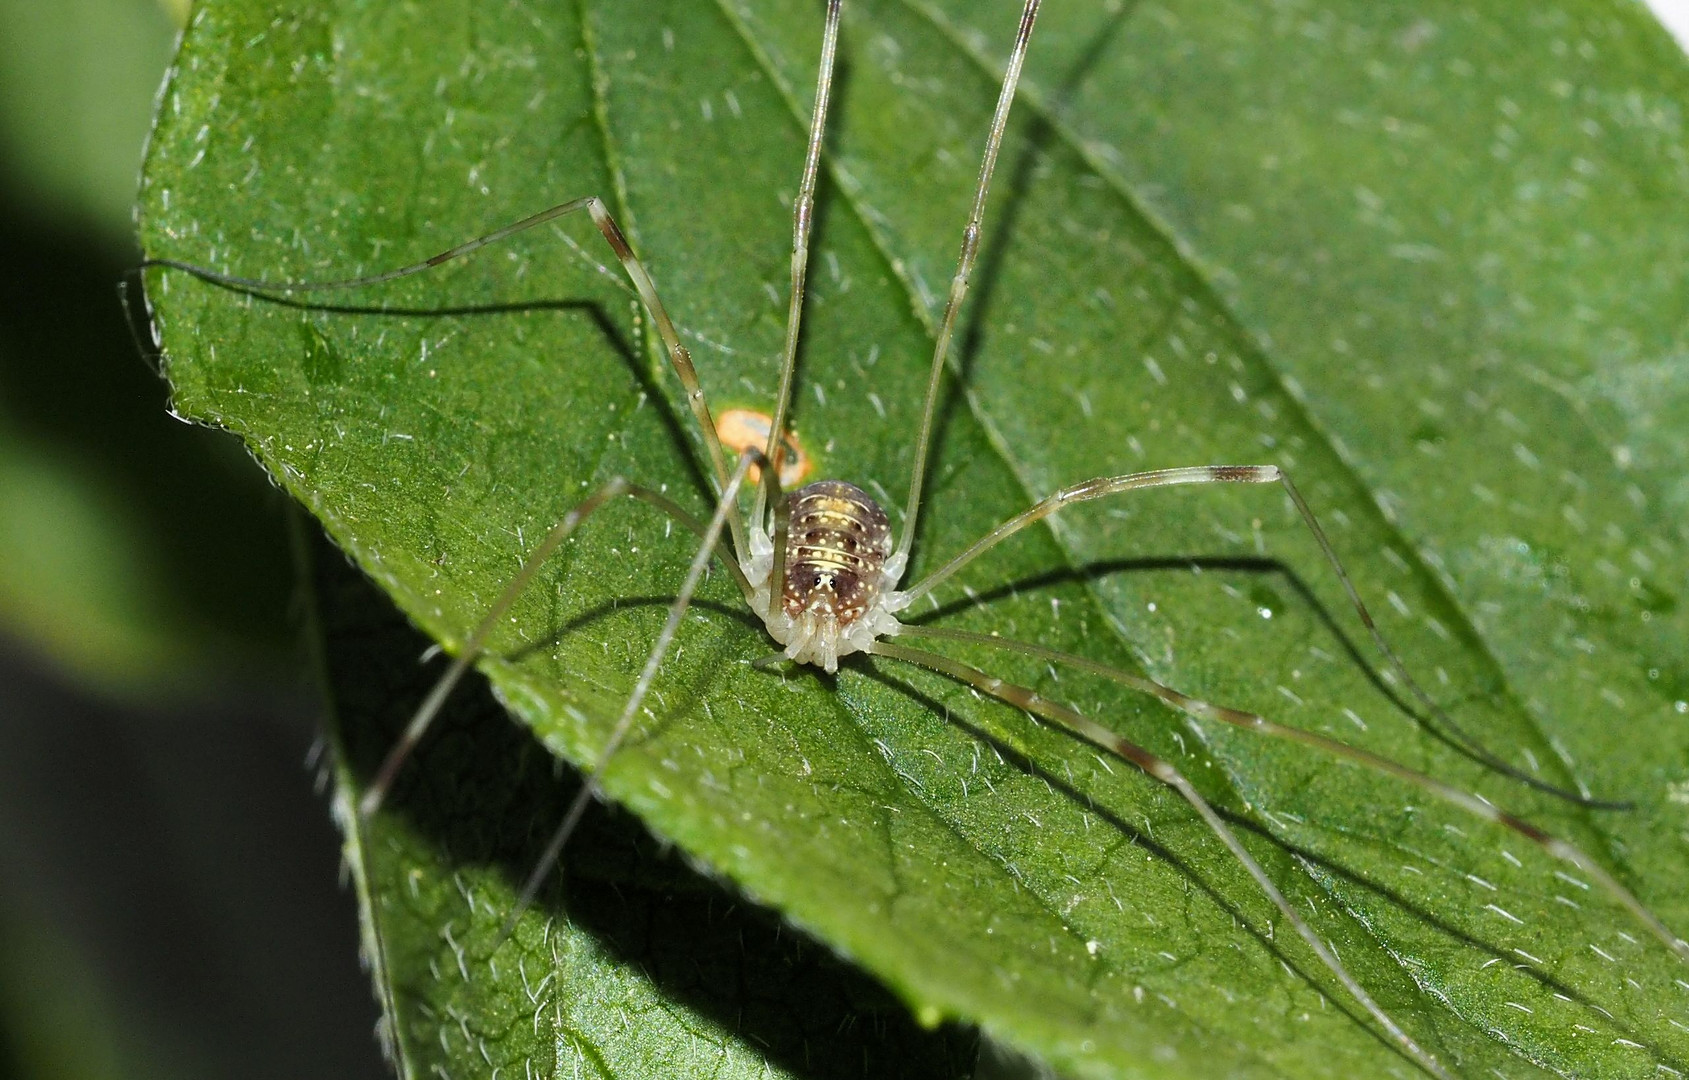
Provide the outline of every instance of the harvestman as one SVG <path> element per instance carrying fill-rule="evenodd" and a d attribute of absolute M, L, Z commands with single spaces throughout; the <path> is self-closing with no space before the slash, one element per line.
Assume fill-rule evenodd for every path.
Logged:
<path fill-rule="evenodd" d="M 1283 726 L 1255 714 L 1204 702 L 1138 675 L 1053 649 L 957 630 L 903 623 L 896 616 L 980 555 L 1068 505 L 1151 488 L 1236 483 L 1276 485 L 1290 499 L 1392 672 L 1471 754 L 1517 779 L 1585 805 L 1613 807 L 1557 789 L 1500 763 L 1460 732 L 1415 681 L 1377 627 L 1319 523 L 1288 475 L 1275 465 L 1195 466 L 1096 478 L 1062 489 L 1006 521 L 919 581 L 899 589 L 915 534 L 938 398 L 954 331 L 978 253 L 986 197 L 1041 0 L 1026 0 L 987 138 L 975 193 L 931 362 L 901 536 L 895 540 L 887 513 L 864 490 L 840 480 L 821 480 L 784 495 L 777 474 L 791 443 L 785 433 L 794 380 L 817 180 L 843 0 L 829 0 L 805 163 L 794 209 L 791 288 L 778 394 L 765 447 L 746 449 L 730 463 L 691 359 L 649 276 L 602 201 L 594 195 L 561 204 L 417 263 L 362 278 L 322 282 L 273 282 L 228 275 L 174 259 L 149 258 L 141 265 L 180 269 L 222 286 L 276 293 L 360 288 L 414 275 L 563 216 L 586 212 L 622 265 L 653 322 L 699 427 L 719 494 L 710 520 L 701 522 L 662 494 L 617 477 L 574 506 L 531 553 L 420 707 L 378 772 L 359 809 L 366 815 L 378 808 L 401 766 L 467 668 L 480 656 L 490 633 L 554 551 L 595 511 L 624 496 L 649 504 L 700 537 L 701 542 L 643 668 L 579 793 L 521 894 L 516 911 L 527 907 L 598 789 L 598 779 L 628 733 L 712 558 L 718 556 L 745 598 L 788 660 L 836 671 L 841 659 L 860 652 L 927 667 L 1054 725 L 1135 765 L 1182 795 L 1320 960 L 1403 1051 L 1430 1075 L 1448 1079 L 1450 1073 L 1384 1012 L 1280 891 L 1208 802 L 1172 765 L 1075 710 L 965 663 L 889 640 L 902 636 L 963 642 L 1016 652 L 1106 678 L 1202 720 L 1216 721 L 1306 745 L 1401 779 L 1474 815 L 1516 833 L 1591 877 L 1682 959 L 1689 960 L 1689 948 L 1608 872 L 1579 849 L 1473 795 L 1413 769 L 1319 734 Z M 739 492 L 758 463 L 761 468 L 749 516 L 740 514 Z"/>

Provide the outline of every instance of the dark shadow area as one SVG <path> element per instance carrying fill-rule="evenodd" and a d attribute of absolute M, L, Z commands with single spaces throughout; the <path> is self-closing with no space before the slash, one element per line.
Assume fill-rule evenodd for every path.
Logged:
<path fill-rule="evenodd" d="M 305 761 L 315 738 L 309 701 L 248 690 L 192 706 L 128 707 L 89 695 L 40 670 L 31 659 L 0 641 L 0 962 L 25 980 L 0 991 L 35 999 L 25 1018 L 55 1006 L 45 990 L 81 973 L 88 981 L 58 1006 L 80 1007 L 66 1033 L 80 1044 L 114 1043 L 125 1075 L 206 1080 L 217 1077 L 288 1080 L 304 1077 L 386 1077 L 373 1033 L 377 1012 L 357 957 L 358 937 L 353 897 L 338 882 L 339 841 Z M 43 1033 L 35 1027 L 26 1036 L 38 1045 Z M 20 1017 L 0 1015 L 0 1029 Z"/>
<path fill-rule="evenodd" d="M 780 1067 L 814 1078 L 961 1077 L 970 1075 L 976 1051 L 975 1033 L 950 1024 L 928 1032 L 881 986 L 730 888 L 689 868 L 683 859 L 625 812 L 595 804 L 562 858 L 560 877 L 553 879 L 539 902 L 590 933 L 622 962 L 635 965 L 666 994 L 734 1032 Z M 557 763 L 537 741 L 495 704 L 478 675 L 457 690 L 395 785 L 387 806 L 455 864 L 494 867 L 514 888 L 527 876 L 581 781 L 571 769 L 559 777 Z M 370 777 L 438 673 L 416 662 L 429 643 L 324 540 L 315 552 L 330 674 L 336 688 L 340 735 L 350 764 L 359 776 Z"/>
<path fill-rule="evenodd" d="M 113 287 L 136 257 L 126 246 L 49 221 L 14 199 L 0 176 L 0 266 L 6 273 L 0 292 L 0 428 L 27 454 L 63 463 L 107 495 L 158 579 L 157 594 L 168 598 L 167 616 L 181 625 L 181 634 L 221 659 L 263 664 L 265 652 L 286 647 L 291 574 L 282 525 L 285 499 L 263 480 L 235 439 L 184 425 L 169 416 L 167 388 L 141 362 Z"/>
<path fill-rule="evenodd" d="M 122 700 L 121 689 L 92 690 L 74 679 L 99 670 L 104 655 L 92 649 L 74 675 L 55 666 L 29 623 L 0 625 L 0 983 L 0 1075 L 279 1079 L 388 1076 L 373 1037 L 376 1010 L 357 962 L 356 913 L 337 880 L 339 842 L 304 763 L 314 737 L 314 703 L 291 687 L 293 573 L 283 526 L 288 507 L 234 438 L 171 418 L 166 388 L 139 357 L 113 286 L 139 256 L 124 237 L 22 193 L 28 179 L 0 160 L 0 440 L 9 466 L 63 477 L 104 516 L 63 523 L 57 505 L 35 505 L 0 483 L 9 516 L 45 530 L 81 529 L 63 537 L 67 550 L 82 551 L 89 528 L 105 527 L 150 606 L 122 613 L 174 647 L 179 667 L 141 674 L 148 700 Z M 16 586 L 50 610 L 56 584 L 19 580 Z M 69 627 L 99 641 L 98 629 Z"/>
<path fill-rule="evenodd" d="M 323 301 L 299 298 L 310 289 L 284 292 L 264 291 L 254 287 L 227 283 L 179 264 L 172 263 L 161 267 L 192 275 L 201 281 L 235 295 L 251 298 L 277 307 L 312 313 L 413 318 L 437 318 L 504 315 L 537 312 L 568 312 L 582 315 L 590 320 L 624 361 L 631 362 L 636 350 L 598 301 L 537 297 L 485 303 L 438 304 L 428 306 Z M 129 277 L 144 276 L 147 270 L 161 268 L 156 262 L 129 269 Z M 142 316 L 131 308 L 131 316 L 138 326 L 145 326 Z M 143 342 L 142 349 L 155 359 L 157 353 Z"/>

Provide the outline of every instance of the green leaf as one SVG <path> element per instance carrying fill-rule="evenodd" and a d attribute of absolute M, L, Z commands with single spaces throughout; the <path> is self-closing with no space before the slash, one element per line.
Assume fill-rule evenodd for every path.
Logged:
<path fill-rule="evenodd" d="M 1283 497 L 1263 489 L 1159 492 L 1071 509 L 970 566 L 924 618 L 1070 650 L 1363 746 L 1516 810 L 1594 853 L 1679 932 L 1685 928 L 1689 758 L 1681 477 L 1689 399 L 1683 356 L 1683 59 L 1637 11 L 1588 1 L 1546 12 L 1498 2 L 1398 13 L 1358 1 L 1335 5 L 1050 5 L 1004 151 L 955 384 L 948 387 L 913 578 L 1053 488 L 1095 475 L 1177 464 L 1279 462 L 1298 479 L 1391 640 L 1457 722 L 1518 768 L 1637 803 L 1629 813 L 1588 812 L 1526 790 L 1439 741 L 1398 704 L 1339 589 Z M 1413 1075 L 1179 798 L 1126 766 L 925 672 L 858 659 L 836 676 L 751 670 L 772 647 L 718 574 L 658 682 L 649 717 L 605 775 L 606 790 L 663 836 L 884 980 L 924 1018 L 961 1017 L 1080 1076 Z M 409 262 L 570 196 L 602 194 L 630 233 L 693 350 L 714 408 L 768 405 L 782 330 L 790 218 L 818 40 L 818 11 L 806 2 L 489 8 L 443 1 L 424 7 L 203 5 L 166 92 L 144 184 L 145 250 L 270 280 L 340 277 Z M 543 533 L 595 483 L 622 474 L 708 512 L 698 447 L 675 387 L 590 223 L 565 220 L 449 269 L 317 304 L 273 303 L 165 272 L 148 282 L 180 410 L 235 430 L 414 621 L 455 646 Z M 1232 816 L 1255 854 L 1384 1008 L 1459 1075 L 1659 1076 L 1689 1071 L 1689 976 L 1656 939 L 1541 851 L 1396 782 L 1240 732 L 1213 729 L 1041 662 L 975 651 L 966 658 L 1090 712 L 1169 759 Z M 850 7 L 812 277 L 795 425 L 825 474 L 899 501 L 905 490 L 924 371 L 1014 13 L 1013 5 L 864 3 Z M 592 519 L 544 572 L 482 664 L 498 694 L 552 752 L 581 762 L 601 744 L 677 585 L 691 545 L 642 506 L 614 506 Z M 425 776 L 401 780 L 398 808 L 424 815 Z"/>

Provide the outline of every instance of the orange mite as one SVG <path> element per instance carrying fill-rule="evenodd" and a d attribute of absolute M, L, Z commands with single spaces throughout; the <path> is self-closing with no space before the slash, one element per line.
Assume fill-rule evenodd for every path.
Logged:
<path fill-rule="evenodd" d="M 746 449 L 753 447 L 760 449 L 766 447 L 773 419 L 768 414 L 746 409 L 728 409 L 717 418 L 716 429 L 718 438 L 730 458 L 735 457 Z M 787 429 L 786 447 L 780 470 L 780 480 L 783 490 L 790 491 L 796 488 L 811 471 L 812 462 L 794 433 Z M 747 479 L 754 484 L 760 477 L 760 471 L 754 464 L 749 471 Z"/>

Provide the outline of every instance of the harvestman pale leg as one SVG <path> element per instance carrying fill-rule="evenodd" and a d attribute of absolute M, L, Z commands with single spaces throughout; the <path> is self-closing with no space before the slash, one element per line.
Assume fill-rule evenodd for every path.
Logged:
<path fill-rule="evenodd" d="M 648 274 L 600 198 L 589 196 L 557 205 L 420 261 L 380 273 L 356 278 L 316 282 L 278 282 L 223 273 L 176 259 L 147 258 L 139 266 L 178 269 L 215 284 L 264 293 L 336 291 L 373 286 L 418 274 L 470 254 L 532 228 L 576 212 L 586 211 L 622 264 L 654 322 L 705 443 L 720 490 L 724 490 L 729 477 L 725 458 L 702 387 L 691 359 Z M 660 508 L 695 531 L 700 527 L 667 498 L 617 479 L 571 511 L 529 559 L 416 714 L 382 766 L 360 805 L 366 815 L 377 809 L 405 759 L 426 731 L 446 696 L 479 652 L 486 633 L 526 586 L 542 561 L 584 518 L 617 494 L 627 494 Z M 742 558 L 748 550 L 744 524 L 735 502 L 726 511 L 736 557 Z M 725 559 L 747 597 L 750 592 L 735 558 Z M 623 490 L 606 494 L 609 488 L 619 484 Z"/>
<path fill-rule="evenodd" d="M 1576 804 L 1597 809 L 1629 809 L 1630 803 L 1600 800 L 1547 783 L 1500 760 L 1457 725 L 1417 682 L 1379 629 L 1323 529 L 1288 474 L 1276 466 L 1202 466 L 1175 468 L 1092 479 L 1055 492 L 1019 515 L 1011 518 L 910 588 L 905 595 L 911 602 L 926 594 L 971 561 L 1004 540 L 1070 504 L 1102 498 L 1126 492 L 1163 487 L 1225 483 L 1277 484 L 1284 490 L 1341 585 L 1349 601 L 1392 672 L 1458 746 L 1485 765 L 1534 788 Z"/>
<path fill-rule="evenodd" d="M 914 540 L 936 412 L 936 406 L 955 325 L 967 293 L 979 248 L 985 203 L 1041 0 L 1027 0 L 1023 11 L 990 126 L 969 218 L 964 228 L 962 244 L 936 340 L 923 407 L 901 537 L 892 559 L 901 564 L 906 561 Z"/>
<path fill-rule="evenodd" d="M 700 537 L 700 544 L 662 629 L 611 734 L 585 774 L 584 783 L 524 885 L 497 939 L 502 943 L 533 900 L 598 789 L 599 776 L 624 739 L 675 636 L 712 556 L 719 556 L 748 602 L 752 590 L 732 552 L 722 549 L 721 532 L 736 511 L 738 492 L 750 467 L 765 460 L 757 449 L 746 449 L 730 475 L 708 525 L 702 524 L 664 495 L 615 477 L 570 510 L 535 548 L 466 641 L 448 669 L 429 694 L 391 751 L 360 803 L 360 813 L 366 817 L 377 811 L 398 771 L 462 675 L 482 653 L 488 636 L 552 554 L 590 515 L 620 496 L 630 497 L 656 507 Z M 767 466 L 762 472 L 778 501 L 778 479 Z"/>
<path fill-rule="evenodd" d="M 1097 675 L 1158 699 L 1196 719 L 1222 722 L 1245 730 L 1306 745 L 1407 782 L 1483 820 L 1492 822 L 1521 836 L 1553 856 L 1570 863 L 1589 876 L 1681 958 L 1689 962 L 1689 943 L 1677 937 L 1609 872 L 1581 849 L 1470 793 L 1394 761 L 1321 734 L 1279 724 L 1255 713 L 1217 705 L 1188 695 L 1150 679 L 1090 659 L 1034 644 L 949 628 L 904 625 L 902 634 L 987 646 L 1031 656 Z"/>
<path fill-rule="evenodd" d="M 1424 1069 L 1441 1080 L 1452 1080 L 1452 1076 L 1378 1005 L 1289 902 L 1269 876 L 1199 792 L 1169 763 L 1071 708 L 1052 701 L 1021 685 L 1010 683 L 971 666 L 940 655 L 882 640 L 873 642 L 870 653 L 930 668 L 1011 705 L 1033 714 L 1133 764 L 1183 797 L 1228 849 L 1326 967 L 1399 1046 Z"/>
<path fill-rule="evenodd" d="M 801 182 L 793 207 L 793 241 L 791 259 L 791 283 L 786 334 L 782 354 L 780 380 L 765 455 L 775 473 L 780 469 L 786 449 L 785 425 L 790 406 L 801 324 L 817 178 L 833 75 L 842 4 L 842 0 L 829 0 L 826 12 L 816 91 Z M 750 520 L 760 527 L 765 513 L 767 488 L 758 488 Z M 776 575 L 784 563 L 784 544 L 776 544 Z"/>
<path fill-rule="evenodd" d="M 398 773 L 461 677 L 484 651 L 488 637 L 549 557 L 588 517 L 617 498 L 627 496 L 653 506 L 706 540 L 706 551 L 718 548 L 718 537 L 667 497 L 616 476 L 570 510 L 527 556 L 518 571 L 463 644 L 456 657 L 428 695 L 390 751 L 360 802 L 360 813 L 367 817 L 378 810 Z M 751 589 L 732 554 L 723 552 L 723 561 L 748 599 Z"/>
<path fill-rule="evenodd" d="M 165 258 L 146 258 L 138 268 L 160 267 L 180 270 L 212 283 L 260 292 L 285 293 L 348 290 L 376 285 L 419 274 L 546 223 L 585 210 L 622 265 L 652 319 L 702 435 L 719 490 L 725 487 L 728 475 L 726 459 L 688 348 L 683 345 L 650 277 L 600 197 L 588 196 L 553 206 L 514 223 L 441 252 L 422 261 L 377 274 L 349 279 L 314 282 L 276 282 L 221 273 L 187 262 Z M 743 522 L 735 507 L 728 520 L 737 554 L 746 552 Z"/>
<path fill-rule="evenodd" d="M 712 557 L 716 554 L 724 524 L 737 512 L 738 491 L 753 463 L 763 462 L 762 475 L 772 477 L 775 471 L 758 450 L 746 448 L 723 489 L 711 520 L 701 533 L 701 541 L 662 628 L 611 733 L 584 775 L 583 785 L 527 879 L 497 939 L 500 943 L 507 938 L 538 892 L 592 799 L 597 795 L 601 774 L 624 740 L 656 676 Z M 748 599 L 751 589 L 731 558 L 724 555 L 722 560 L 732 565 L 737 580 Z M 528 561 L 534 566 L 544 559 L 538 551 Z"/>

